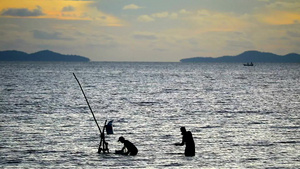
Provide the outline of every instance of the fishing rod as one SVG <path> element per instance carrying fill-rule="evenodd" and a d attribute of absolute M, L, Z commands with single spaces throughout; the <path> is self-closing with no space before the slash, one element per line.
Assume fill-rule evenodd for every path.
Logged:
<path fill-rule="evenodd" d="M 88 106 L 93 116 L 94 120 L 95 121 L 100 132 L 101 135 L 102 133 L 101 129 L 98 123 L 92 110 L 89 103 L 87 98 L 80 83 L 75 74 L 74 72 L 73 74 L 74 76 L 79 85 L 82 92 L 84 96 Z"/>

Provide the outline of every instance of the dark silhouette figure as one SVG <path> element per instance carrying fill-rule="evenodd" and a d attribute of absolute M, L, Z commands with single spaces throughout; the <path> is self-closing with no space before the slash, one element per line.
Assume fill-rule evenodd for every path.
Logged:
<path fill-rule="evenodd" d="M 184 146 L 182 145 L 186 144 L 185 152 L 185 156 L 195 156 L 195 145 L 192 134 L 190 131 L 186 131 L 185 127 L 181 127 L 180 129 L 182 133 L 183 137 L 182 138 L 182 142 L 180 143 L 175 143 L 176 146 Z"/>
<path fill-rule="evenodd" d="M 116 153 L 121 154 L 129 155 L 133 155 L 133 156 L 137 154 L 138 152 L 138 150 L 134 144 L 127 140 L 125 140 L 125 138 L 121 136 L 118 141 L 124 144 L 124 146 L 120 151 L 116 151 Z"/>

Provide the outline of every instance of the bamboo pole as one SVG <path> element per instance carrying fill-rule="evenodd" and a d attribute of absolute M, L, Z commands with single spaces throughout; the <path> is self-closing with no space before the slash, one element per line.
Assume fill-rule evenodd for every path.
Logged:
<path fill-rule="evenodd" d="M 74 76 L 79 85 L 81 90 L 84 97 L 91 112 L 93 116 L 94 120 L 96 123 L 100 133 L 101 135 L 102 133 L 101 129 L 98 123 L 92 110 L 89 103 L 87 98 L 80 83 L 75 74 L 74 72 L 73 74 Z"/>

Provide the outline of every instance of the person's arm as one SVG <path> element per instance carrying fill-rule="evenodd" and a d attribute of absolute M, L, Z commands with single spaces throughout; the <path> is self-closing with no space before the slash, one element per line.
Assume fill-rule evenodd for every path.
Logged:
<path fill-rule="evenodd" d="M 129 150 L 125 145 L 122 149 L 123 154 L 129 155 L 128 154 L 131 152 Z"/>
<path fill-rule="evenodd" d="M 124 153 L 126 153 L 126 150 L 125 152 L 126 148 L 125 146 L 120 150 Z"/>
<path fill-rule="evenodd" d="M 180 143 L 175 143 L 176 146 L 183 146 L 185 141 L 184 136 L 182 138 L 182 142 Z"/>
<path fill-rule="evenodd" d="M 184 142 L 180 143 L 175 143 L 176 146 L 183 146 L 184 144 Z"/>

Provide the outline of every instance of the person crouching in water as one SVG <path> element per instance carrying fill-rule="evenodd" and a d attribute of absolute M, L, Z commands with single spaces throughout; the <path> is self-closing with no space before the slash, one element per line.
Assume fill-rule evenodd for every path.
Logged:
<path fill-rule="evenodd" d="M 181 127 L 180 129 L 183 136 L 182 138 L 182 142 L 180 143 L 175 143 L 176 146 L 184 146 L 182 145 L 186 144 L 185 152 L 185 156 L 195 156 L 195 145 L 192 134 L 190 131 L 186 131 L 185 127 Z"/>
<path fill-rule="evenodd" d="M 138 150 L 134 144 L 127 140 L 125 140 L 125 138 L 121 136 L 118 141 L 124 144 L 124 146 L 120 151 L 116 151 L 117 154 L 121 154 L 130 155 L 134 156 L 135 155 L 138 153 Z"/>

